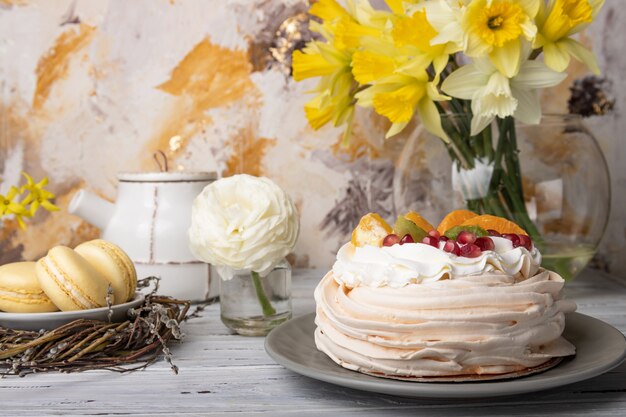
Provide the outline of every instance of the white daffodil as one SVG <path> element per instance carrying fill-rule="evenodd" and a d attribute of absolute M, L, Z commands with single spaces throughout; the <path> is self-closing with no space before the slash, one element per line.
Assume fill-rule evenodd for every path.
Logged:
<path fill-rule="evenodd" d="M 521 121 L 528 124 L 538 124 L 541 118 L 541 111 L 540 102 L 535 90 L 556 85 L 566 78 L 566 74 L 551 70 L 542 62 L 526 60 L 522 63 L 518 72 L 514 77 L 509 78 L 499 72 L 493 64 L 487 59 L 475 59 L 472 63 L 462 67 L 451 74 L 442 84 L 442 90 L 448 95 L 462 99 L 471 100 L 471 106 L 473 114 L 471 125 L 471 136 L 479 133 L 497 117 L 501 118 L 512 116 Z"/>

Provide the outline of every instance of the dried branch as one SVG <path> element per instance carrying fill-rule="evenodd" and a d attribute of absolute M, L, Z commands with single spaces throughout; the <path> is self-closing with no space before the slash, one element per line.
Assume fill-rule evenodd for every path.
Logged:
<path fill-rule="evenodd" d="M 176 374 L 179 368 L 172 363 L 172 355 L 167 343 L 173 340 L 182 340 L 184 335 L 180 328 L 180 323 L 186 319 L 190 306 L 190 302 L 157 295 L 158 281 L 151 278 L 141 283 L 141 287 L 146 287 L 150 282 L 154 283 L 155 288 L 140 307 L 128 311 L 130 319 L 120 323 L 82 319 L 76 320 L 49 331 L 33 331 L 17 330 L 0 327 L 0 376 L 4 377 L 10 375 L 24 376 L 31 373 L 56 371 L 61 372 L 78 372 L 87 370 L 104 369 L 119 372 L 129 372 L 143 369 L 153 363 L 162 355 Z"/>

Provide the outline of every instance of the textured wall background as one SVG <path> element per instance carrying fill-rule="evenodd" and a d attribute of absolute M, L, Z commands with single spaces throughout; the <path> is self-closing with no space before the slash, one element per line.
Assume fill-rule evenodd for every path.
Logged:
<path fill-rule="evenodd" d="M 117 171 L 156 170 L 153 152 L 163 150 L 176 170 L 215 170 L 221 175 L 243 172 L 271 177 L 291 194 L 301 211 L 303 227 L 295 258 L 297 266 L 329 266 L 340 243 L 344 241 L 361 213 L 369 209 L 389 214 L 396 209 L 391 184 L 407 161 L 417 168 L 411 173 L 414 205 L 435 221 L 458 203 L 452 202 L 444 148 L 433 139 L 415 139 L 413 131 L 384 144 L 385 122 L 366 112 L 358 113 L 354 137 L 348 150 L 339 146 L 341 131 L 328 127 L 314 133 L 307 125 L 302 108 L 312 83 L 295 83 L 268 49 L 277 42 L 276 32 L 284 20 L 307 9 L 304 0 L 135 0 L 131 2 L 120 0 L 0 0 L 0 155 L 1 193 L 18 180 L 22 169 L 38 177 L 48 175 L 60 206 L 65 209 L 74 192 L 84 186 L 113 201 L 115 197 Z M 611 84 L 617 110 L 610 115 L 588 120 L 608 159 L 613 180 L 613 212 L 597 264 L 626 277 L 626 177 L 625 118 L 621 116 L 626 106 L 626 56 L 622 52 L 625 35 L 626 11 L 617 0 L 608 0 L 603 12 L 587 35 Z M 14 259 L 35 259 L 55 244 L 73 245 L 98 235 L 98 230 L 63 211 L 51 214 L 41 213 L 26 231 L 18 230 L 14 221 L 5 221 L 0 231 L 0 264 Z M 570 79 L 545 99 L 546 110 L 565 111 L 570 82 L 586 73 L 582 67 L 574 65 Z M 408 159 L 402 149 L 412 148 Z"/>

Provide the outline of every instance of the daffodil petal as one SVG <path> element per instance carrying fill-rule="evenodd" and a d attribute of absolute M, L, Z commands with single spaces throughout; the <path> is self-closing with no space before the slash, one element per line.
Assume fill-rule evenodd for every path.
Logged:
<path fill-rule="evenodd" d="M 480 70 L 473 64 L 468 64 L 456 70 L 445 79 L 441 87 L 442 91 L 451 96 L 463 99 L 472 99 L 476 91 L 486 85 L 489 79 L 489 75 Z"/>
<path fill-rule="evenodd" d="M 434 0 L 436 1 L 425 2 L 422 7 L 426 12 L 427 18 L 431 25 L 441 32 L 441 29 L 447 25 L 456 18 L 455 12 L 449 3 L 444 0 Z"/>
<path fill-rule="evenodd" d="M 404 11 L 403 4 L 403 0 L 385 0 L 385 2 L 389 8 L 393 12 L 397 14 L 402 14 Z"/>
<path fill-rule="evenodd" d="M 513 116 L 522 122 L 528 124 L 538 124 L 541 119 L 541 104 L 538 96 L 535 91 L 525 90 L 512 86 L 512 94 L 518 101 L 518 105 Z"/>
<path fill-rule="evenodd" d="M 359 106 L 364 107 L 373 107 L 374 96 L 380 93 L 389 92 L 393 91 L 398 88 L 398 84 L 377 84 L 368 88 L 356 94 L 355 97 L 357 100 Z"/>
<path fill-rule="evenodd" d="M 352 61 L 352 72 L 356 80 L 361 84 L 366 84 L 393 74 L 395 68 L 395 64 L 392 58 L 371 53 L 367 51 L 358 51 L 353 54 Z"/>
<path fill-rule="evenodd" d="M 306 54 L 298 50 L 293 53 L 292 58 L 293 77 L 297 82 L 308 78 L 329 75 L 335 71 L 336 67 L 328 62 L 319 54 Z"/>
<path fill-rule="evenodd" d="M 465 33 L 459 25 L 455 24 L 451 24 L 447 26 L 444 26 L 441 30 L 436 36 L 431 39 L 431 45 L 436 45 L 440 44 L 453 43 L 458 45 L 462 50 L 464 47 L 464 43 L 463 41 Z"/>
<path fill-rule="evenodd" d="M 319 0 L 313 4 L 309 10 L 309 13 L 325 21 L 329 21 L 346 16 L 350 17 L 348 13 L 336 0 Z"/>
<path fill-rule="evenodd" d="M 427 97 L 420 99 L 417 106 L 420 119 L 425 128 L 430 132 L 448 143 L 450 140 L 448 136 L 443 129 L 441 123 L 440 115 L 438 110 L 434 103 Z"/>
<path fill-rule="evenodd" d="M 406 121 L 408 122 L 400 122 L 392 123 L 391 127 L 389 129 L 386 133 L 385 138 L 387 139 L 398 134 L 403 131 L 408 124 L 410 122 Z"/>
<path fill-rule="evenodd" d="M 544 0 L 518 0 L 519 3 L 529 17 L 534 18 L 537 14 L 543 1 Z"/>
<path fill-rule="evenodd" d="M 593 12 L 592 14 L 592 18 L 595 19 L 600 10 L 603 6 L 605 2 L 605 0 L 588 0 L 589 4 L 592 8 Z"/>
<path fill-rule="evenodd" d="M 426 71 L 427 67 L 432 63 L 430 57 L 424 54 L 416 54 L 410 61 L 403 65 L 399 67 L 396 71 L 397 73 L 417 78 L 421 81 L 428 81 L 428 75 Z"/>
<path fill-rule="evenodd" d="M 552 69 L 558 72 L 562 72 L 566 70 L 569 64 L 570 60 L 570 56 L 566 49 L 561 47 L 559 43 L 546 43 L 543 47 L 544 61 L 547 66 Z"/>
<path fill-rule="evenodd" d="M 518 75 L 511 80 L 511 85 L 516 87 L 519 89 L 537 89 L 551 87 L 557 85 L 567 77 L 567 73 L 558 72 L 551 69 L 541 62 L 535 61 L 526 61 L 522 66 Z"/>
<path fill-rule="evenodd" d="M 310 126 L 315 130 L 317 130 L 329 122 L 332 118 L 333 107 L 328 104 L 327 94 L 320 94 L 305 104 L 304 108 L 305 114 Z"/>
<path fill-rule="evenodd" d="M 507 43 L 503 47 L 493 49 L 489 56 L 492 62 L 499 72 L 503 73 L 507 78 L 511 78 L 516 75 L 519 70 L 522 49 L 520 40 L 516 39 Z"/>
<path fill-rule="evenodd" d="M 473 136 L 480 134 L 486 127 L 490 125 L 495 118 L 495 116 L 490 116 L 478 114 L 474 114 L 472 118 L 471 125 L 471 129 L 470 134 Z"/>
<path fill-rule="evenodd" d="M 584 63 L 595 75 L 600 75 L 601 72 L 599 68 L 595 57 L 593 53 L 586 48 L 580 43 L 572 39 L 566 39 L 561 41 L 562 47 L 570 54 L 579 61 Z"/>
<path fill-rule="evenodd" d="M 449 56 L 450 55 L 446 54 L 445 55 L 441 55 L 436 57 L 433 61 L 433 68 L 435 69 L 435 73 L 437 77 L 441 74 L 441 73 L 446 67 L 449 61 Z"/>
<path fill-rule="evenodd" d="M 525 22 L 520 25 L 521 28 L 525 38 L 529 41 L 533 40 L 536 37 L 537 33 L 537 27 L 533 21 L 529 19 L 529 20 Z"/>
<path fill-rule="evenodd" d="M 434 82 L 429 82 L 426 87 L 426 91 L 428 96 L 431 100 L 438 101 L 447 101 L 451 98 L 447 96 L 440 93 L 437 87 L 438 82 L 436 79 L 432 81 Z"/>

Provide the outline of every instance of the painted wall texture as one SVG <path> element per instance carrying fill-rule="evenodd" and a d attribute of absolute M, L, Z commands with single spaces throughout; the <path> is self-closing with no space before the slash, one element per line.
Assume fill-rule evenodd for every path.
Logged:
<path fill-rule="evenodd" d="M 302 107 L 314 82 L 295 83 L 289 75 L 289 35 L 300 19 L 285 20 L 306 10 L 307 3 L 299 0 L 98 0 L 0 0 L 0 193 L 18 181 L 22 169 L 37 177 L 48 176 L 62 211 L 38 214 L 27 230 L 19 230 L 14 221 L 6 220 L 0 230 L 0 264 L 13 260 L 38 258 L 55 244 L 74 245 L 98 235 L 98 230 L 65 211 L 75 191 L 85 187 L 110 200 L 115 199 L 117 171 L 157 171 L 153 155 L 159 149 L 167 155 L 172 169 L 214 171 L 223 176 L 242 172 L 271 177 L 292 195 L 301 213 L 302 231 L 293 260 L 297 266 L 329 267 L 336 251 L 363 212 L 371 209 L 390 215 L 402 204 L 391 185 L 405 165 L 412 166 L 413 206 L 435 221 L 460 203 L 451 197 L 449 164 L 443 146 L 434 139 L 416 137 L 414 128 L 388 142 L 383 141 L 387 123 L 364 110 L 357 114 L 353 138 L 348 148 L 340 147 L 341 131 L 328 126 L 316 132 L 307 126 Z M 622 53 L 626 30 L 626 9 L 616 0 L 608 0 L 597 22 L 585 36 L 586 43 L 594 47 L 616 103 L 612 114 L 587 120 L 606 155 L 612 176 L 613 198 L 609 227 L 595 264 L 626 278 L 626 149 L 625 145 L 626 119 L 622 115 L 626 106 L 626 55 Z M 587 74 L 580 65 L 573 65 L 569 79 L 544 97 L 545 111 L 565 112 L 571 81 Z"/>

